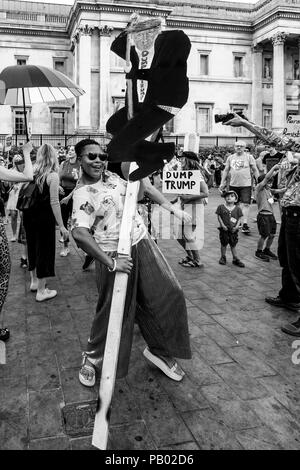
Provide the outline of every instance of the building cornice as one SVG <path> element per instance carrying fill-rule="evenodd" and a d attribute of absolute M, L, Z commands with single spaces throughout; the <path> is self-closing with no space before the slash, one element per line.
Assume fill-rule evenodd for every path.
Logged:
<path fill-rule="evenodd" d="M 246 23 L 242 24 L 240 22 L 236 22 L 236 24 L 233 24 L 232 21 L 224 22 L 225 21 L 219 22 L 214 22 L 213 24 L 211 19 L 188 20 L 184 18 L 175 18 L 169 17 L 166 21 L 166 25 L 171 28 L 201 29 L 217 30 L 224 31 L 241 32 L 252 33 L 253 29 L 251 25 Z"/>
<path fill-rule="evenodd" d="M 69 40 L 69 36 L 66 31 L 54 31 L 50 29 L 38 29 L 30 28 L 28 29 L 27 25 L 23 27 L 11 26 L 5 26 L 0 24 L 0 34 L 5 34 L 22 35 L 29 36 L 52 37 L 56 37 L 54 38 Z"/>
<path fill-rule="evenodd" d="M 298 12 L 292 11 L 294 12 L 290 12 L 279 10 L 277 10 L 267 17 L 264 18 L 253 23 L 254 32 L 255 31 L 256 31 L 274 22 L 279 19 L 286 19 L 294 21 L 300 21 L 300 11 Z"/>
<path fill-rule="evenodd" d="M 67 30 L 70 35 L 81 11 L 96 12 L 111 12 L 132 14 L 134 12 L 145 15 L 150 16 L 159 16 L 165 18 L 174 10 L 168 6 L 159 5 L 127 4 L 117 3 L 119 4 L 111 3 L 97 3 L 93 4 L 79 1 L 72 7 L 67 25 Z"/>

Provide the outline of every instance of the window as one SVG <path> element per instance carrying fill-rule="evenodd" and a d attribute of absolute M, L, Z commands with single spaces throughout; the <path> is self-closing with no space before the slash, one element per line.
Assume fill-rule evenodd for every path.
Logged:
<path fill-rule="evenodd" d="M 263 110 L 263 127 L 271 129 L 272 127 L 272 109 L 270 108 L 264 107 Z"/>
<path fill-rule="evenodd" d="M 231 104 L 230 107 L 231 111 L 237 113 L 243 113 L 247 118 L 247 116 L 248 110 L 247 112 L 248 106 L 246 105 L 237 105 Z M 241 127 L 231 127 L 231 132 L 234 134 L 245 134 L 246 132 L 245 128 Z"/>
<path fill-rule="evenodd" d="M 272 77 L 272 58 L 270 57 L 265 57 L 263 63 L 263 78 L 266 79 L 271 79 Z"/>
<path fill-rule="evenodd" d="M 27 59 L 28 61 L 29 56 L 21 55 L 15 55 L 14 58 L 15 56 L 16 64 L 19 65 L 26 65 L 27 63 Z"/>
<path fill-rule="evenodd" d="M 53 68 L 58 71 L 65 74 L 66 72 L 66 62 L 64 58 L 54 58 L 53 61 Z"/>
<path fill-rule="evenodd" d="M 294 80 L 299 80 L 299 61 L 297 58 L 295 61 L 294 59 L 293 70 L 293 76 Z"/>
<path fill-rule="evenodd" d="M 196 107 L 196 132 L 199 134 L 208 133 L 211 131 L 212 113 L 212 109 L 213 105 L 211 104 L 197 104 Z"/>
<path fill-rule="evenodd" d="M 243 72 L 243 60 L 244 60 L 243 56 L 234 56 L 234 77 L 238 78 L 239 77 L 243 77 L 244 73 Z"/>
<path fill-rule="evenodd" d="M 65 133 L 65 111 L 52 111 L 52 133 L 56 135 L 64 135 Z"/>
<path fill-rule="evenodd" d="M 200 54 L 200 75 L 204 75 L 204 76 L 209 74 L 209 55 L 207 54 Z"/>
<path fill-rule="evenodd" d="M 24 135 L 25 133 L 25 122 L 23 110 L 14 110 L 14 130 L 15 134 L 20 135 Z M 27 123 L 28 121 L 28 111 L 26 111 L 27 115 Z"/>

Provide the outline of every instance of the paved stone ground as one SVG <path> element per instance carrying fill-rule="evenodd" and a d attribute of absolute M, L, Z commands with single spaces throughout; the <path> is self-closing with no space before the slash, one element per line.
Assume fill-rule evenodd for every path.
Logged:
<path fill-rule="evenodd" d="M 183 286 L 187 301 L 193 357 L 192 361 L 180 361 L 187 374 L 182 383 L 174 383 L 158 371 L 148 366 L 142 356 L 144 341 L 136 329 L 129 376 L 116 383 L 110 430 L 110 449 L 188 449 L 300 449 L 300 365 L 293 365 L 291 360 L 293 339 L 280 331 L 281 324 L 294 319 L 295 315 L 284 310 L 272 307 L 263 301 L 267 294 L 276 294 L 280 285 L 280 269 L 277 262 L 263 263 L 254 257 L 257 235 L 256 224 L 251 222 L 252 236 L 240 235 L 239 252 L 246 265 L 245 269 L 235 267 L 229 262 L 227 266 L 218 266 L 219 247 L 215 209 L 221 200 L 214 189 L 206 210 L 206 238 L 202 256 L 205 268 L 201 270 L 182 268 L 177 262 L 184 252 L 175 241 L 163 241 L 159 244 Z M 87 339 L 97 297 L 94 276 L 94 267 L 87 272 L 81 272 L 83 254 L 73 246 L 68 258 L 57 257 L 57 277 L 49 282 L 50 287 L 58 288 L 59 294 L 55 300 L 40 304 L 35 302 L 34 296 L 29 290 L 29 275 L 19 267 L 20 246 L 11 243 L 13 266 L 8 298 L 5 306 L 6 324 L 11 328 L 12 338 L 7 344 L 7 365 L 0 367 L 0 449 L 91 449 L 91 417 L 70 411 L 71 404 L 94 402 L 98 388 L 90 390 L 78 383 L 78 370 L 81 359 L 81 350 Z M 66 424 L 61 412 L 69 410 Z M 255 206 L 251 210 L 252 220 L 255 215 Z"/>

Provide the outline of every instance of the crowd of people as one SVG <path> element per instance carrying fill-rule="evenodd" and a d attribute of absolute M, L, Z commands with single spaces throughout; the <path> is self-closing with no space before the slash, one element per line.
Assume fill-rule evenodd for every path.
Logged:
<path fill-rule="evenodd" d="M 234 265 L 243 268 L 244 264 L 237 254 L 238 234 L 250 235 L 248 221 L 250 204 L 254 199 L 257 204 L 257 224 L 259 235 L 255 257 L 264 262 L 278 259 L 271 249 L 277 231 L 277 222 L 274 215 L 274 205 L 279 203 L 282 220 L 279 242 L 279 259 L 283 268 L 282 287 L 278 297 L 265 299 L 270 304 L 287 308 L 296 312 L 300 310 L 299 281 L 299 259 L 297 265 L 297 246 L 299 207 L 299 154 L 278 138 L 274 138 L 255 158 L 247 151 L 245 141 L 236 141 L 233 152 L 224 159 L 219 156 L 221 172 L 218 185 L 210 183 L 210 166 L 215 157 L 211 154 L 205 156 L 178 148 L 175 156 L 163 169 L 199 170 L 201 177 L 199 196 L 179 194 L 172 202 L 165 198 L 157 181 L 161 172 L 156 172 L 149 178 L 143 178 L 139 198 L 140 205 L 136 215 L 131 258 L 121 260 L 117 256 L 117 244 L 128 173 L 128 164 L 108 163 L 106 150 L 95 141 L 86 139 L 69 148 L 62 158 L 62 148 L 45 144 L 34 150 L 30 143 L 24 144 L 10 161 L 4 159 L 0 168 L 1 184 L 8 188 L 6 199 L 2 199 L 11 223 L 12 243 L 17 240 L 23 245 L 21 267 L 28 269 L 30 274 L 30 290 L 35 293 L 38 302 L 55 298 L 57 291 L 46 286 L 47 279 L 55 276 L 56 228 L 58 225 L 62 246 L 60 256 L 69 255 L 70 234 L 89 260 L 96 260 L 96 277 L 99 293 L 96 313 L 79 375 L 82 385 L 91 386 L 95 383 L 96 369 L 102 361 L 114 278 L 111 272 L 122 271 L 130 275 L 125 318 L 118 372 L 119 376 L 126 376 L 131 346 L 133 323 L 136 318 L 147 344 L 144 355 L 172 379 L 180 381 L 185 373 L 174 358 L 190 358 L 186 310 L 182 291 L 172 271 L 160 253 L 148 213 L 145 219 L 145 196 L 151 204 L 159 204 L 180 220 L 177 240 L 186 252 L 186 257 L 178 261 L 183 268 L 201 268 L 200 251 L 203 245 L 196 234 L 197 224 L 204 224 L 204 219 L 196 218 L 195 206 L 204 209 L 212 186 L 217 185 L 224 202 L 216 208 L 216 225 L 218 225 L 221 256 L 218 263 L 227 264 L 226 249 L 230 245 Z M 0 224 L 1 258 L 1 309 L 7 293 L 10 267 L 10 261 L 5 227 L 6 215 L 2 211 Z M 300 337 L 300 320 L 283 327 L 283 331 Z M 5 340 L 9 338 L 9 330 L 2 324 L 0 339 Z M 166 291 L 169 298 L 176 299 L 174 305 L 162 304 Z M 30 192 L 30 208 L 25 206 L 29 194 Z M 158 285 L 163 289 L 164 295 L 156 291 Z M 240 124 L 240 116 L 235 120 Z M 291 202 L 296 205 L 289 208 Z"/>
<path fill-rule="evenodd" d="M 188 100 L 189 88 L 187 61 L 191 47 L 190 38 L 181 30 L 162 31 L 162 21 L 158 17 L 143 21 L 134 13 L 126 28 L 112 41 L 111 50 L 126 61 L 127 94 L 124 106 L 108 119 L 105 127 L 112 138 L 105 149 L 96 140 L 85 139 L 67 149 L 45 144 L 34 150 L 29 141 L 12 154 L 11 140 L 7 159 L 3 158 L 0 167 L 1 195 L 6 194 L 8 210 L 11 218 L 12 242 L 16 241 L 18 210 L 22 213 L 18 236 L 24 247 L 21 263 L 30 272 L 30 288 L 38 302 L 54 299 L 58 291 L 47 286 L 48 279 L 55 276 L 56 226 L 60 230 L 61 257 L 69 256 L 70 235 L 86 255 L 84 270 L 94 261 L 98 294 L 96 311 L 79 373 L 79 381 L 87 387 L 94 386 L 96 375 L 102 364 L 116 272 L 127 273 L 128 280 L 118 363 L 117 377 L 124 377 L 127 373 L 132 342 L 134 322 L 138 324 L 147 345 L 143 353 L 146 359 L 175 381 L 181 381 L 185 374 L 176 358 L 191 359 L 187 312 L 184 294 L 171 268 L 159 248 L 147 206 L 157 203 L 175 217 L 174 234 L 187 255 L 179 262 L 183 269 L 200 269 L 204 266 L 200 258 L 204 231 L 205 205 L 214 186 L 223 200 L 216 209 L 216 235 L 218 227 L 221 253 L 218 263 L 223 266 L 227 264 L 226 251 L 230 245 L 234 269 L 246 267 L 238 252 L 239 231 L 245 236 L 250 236 L 249 213 L 251 202 L 257 201 L 257 224 L 259 235 L 254 255 L 261 263 L 276 260 L 277 255 L 271 250 L 277 227 L 273 205 L 280 203 L 281 223 L 278 244 L 278 257 L 282 270 L 282 287 L 277 297 L 266 297 L 266 303 L 300 313 L 300 146 L 295 139 L 278 135 L 234 113 L 222 125 L 244 127 L 264 142 L 265 146 L 257 156 L 242 140 L 237 140 L 232 151 L 223 152 L 218 149 L 196 153 L 178 148 L 172 142 L 164 143 L 161 128 L 178 113 Z M 199 194 L 180 194 L 170 202 L 159 189 L 160 174 L 163 169 L 196 170 L 200 176 Z M 139 205 L 135 213 L 131 237 L 132 247 L 130 257 L 118 256 L 118 246 L 128 180 L 140 180 Z M 10 270 L 10 260 L 4 220 L 0 218 L 0 312 L 7 294 Z M 281 328 L 286 333 L 300 337 L 300 319 Z M 8 340 L 10 332 L 3 324 L 0 331 L 0 340 Z M 0 212 L 5 215 L 5 201 L 2 196 Z M 137 162 L 133 173 L 128 162 Z"/>

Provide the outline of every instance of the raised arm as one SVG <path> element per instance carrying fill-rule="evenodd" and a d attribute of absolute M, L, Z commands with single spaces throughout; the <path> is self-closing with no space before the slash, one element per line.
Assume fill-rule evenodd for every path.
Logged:
<path fill-rule="evenodd" d="M 32 163 L 30 157 L 30 153 L 33 148 L 31 143 L 27 142 L 22 148 L 24 157 L 24 162 L 25 164 L 23 172 L 20 172 L 14 169 L 7 169 L 4 167 L 0 167 L 0 180 L 4 181 L 17 182 L 25 182 L 33 180 L 33 170 Z"/>
<path fill-rule="evenodd" d="M 234 112 L 234 118 L 233 118 L 222 125 L 229 125 L 233 127 L 238 127 L 242 126 L 254 134 L 259 138 L 264 141 L 270 144 L 275 144 L 278 150 L 289 150 L 297 152 L 300 152 L 300 143 L 297 143 L 296 139 L 286 136 L 281 136 L 276 133 L 270 129 L 260 126 L 247 120 L 242 118 Z"/>

